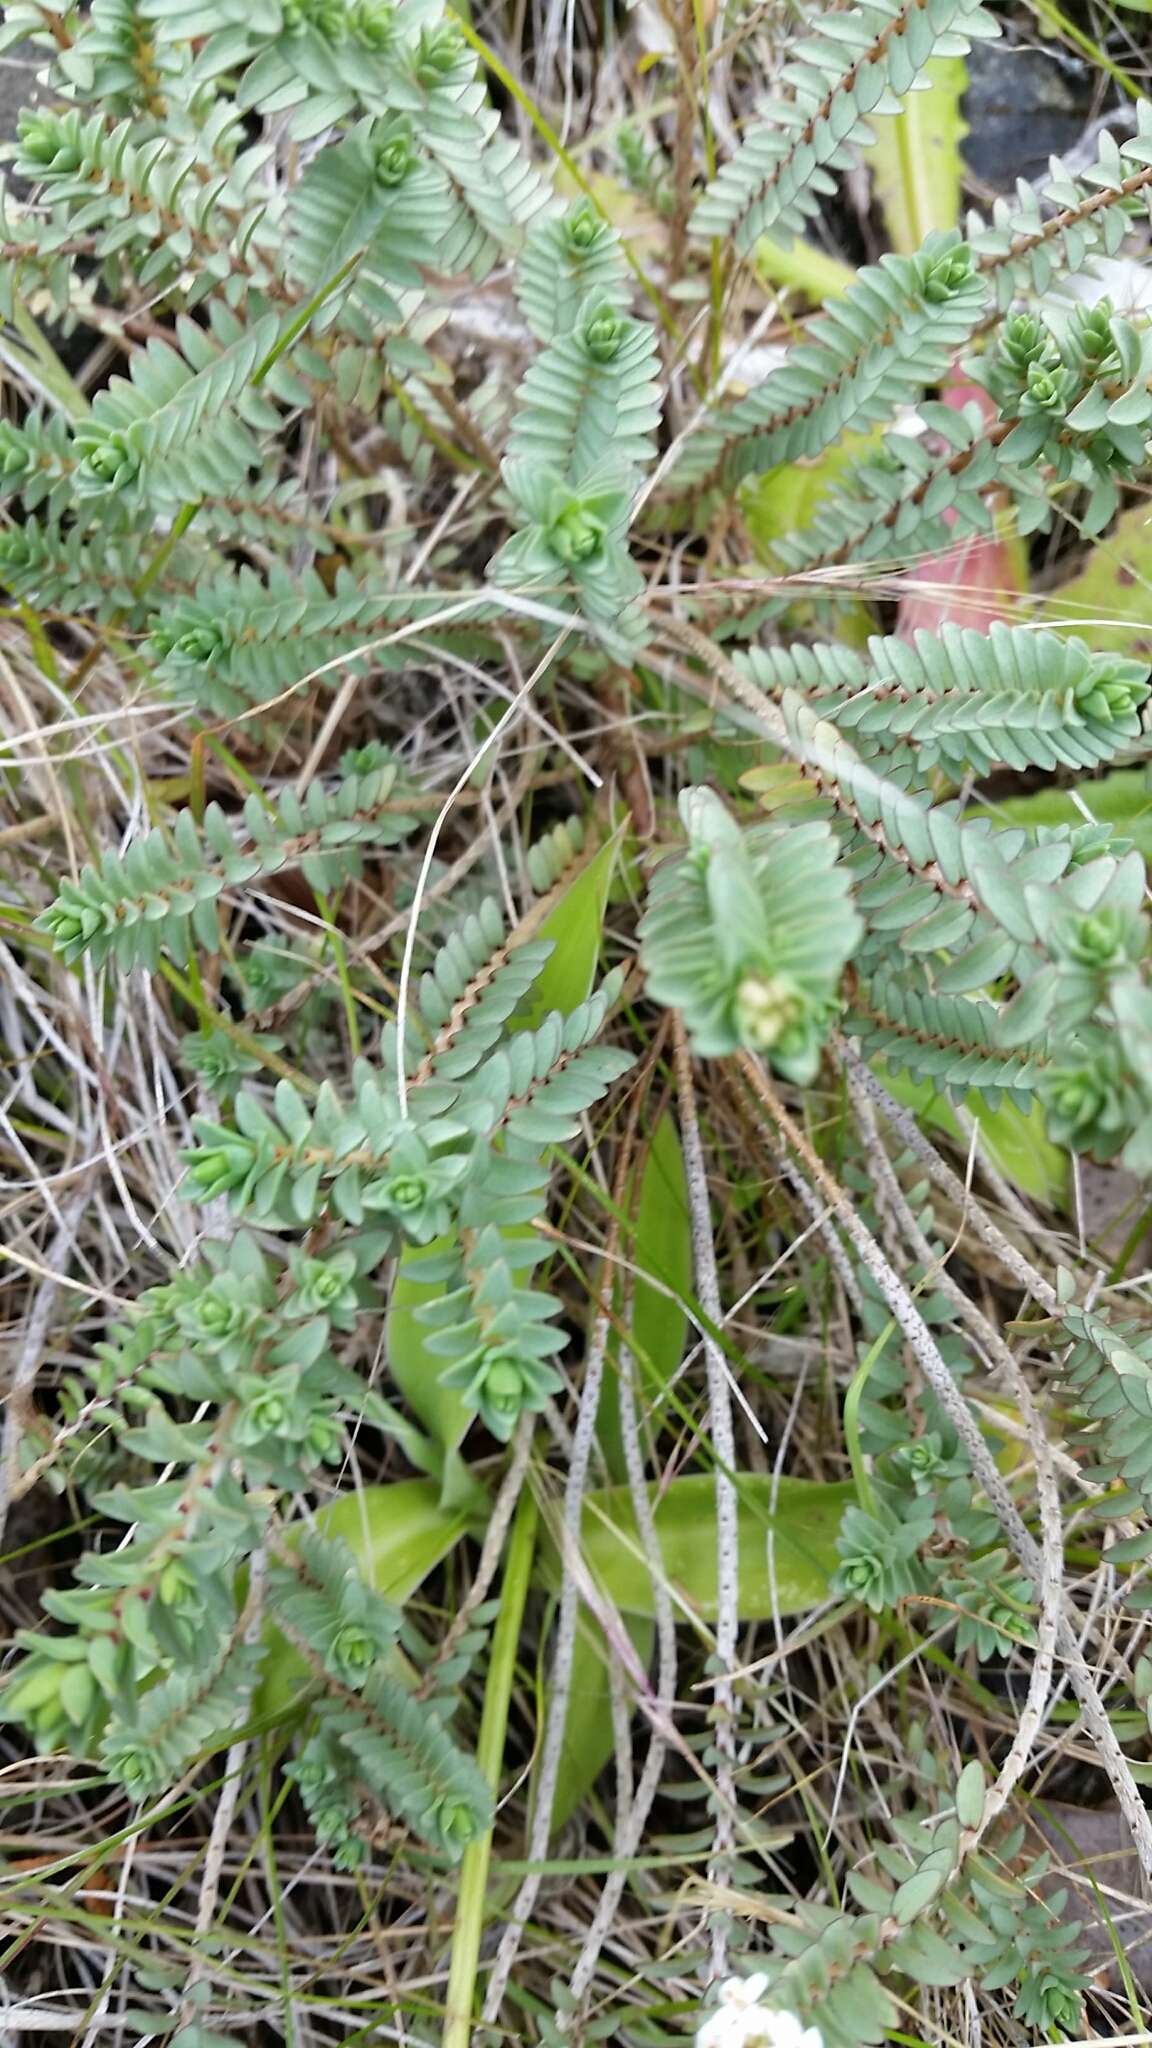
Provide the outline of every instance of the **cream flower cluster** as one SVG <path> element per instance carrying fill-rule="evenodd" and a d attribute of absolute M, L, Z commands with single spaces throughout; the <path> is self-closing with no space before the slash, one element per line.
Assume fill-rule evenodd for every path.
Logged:
<path fill-rule="evenodd" d="M 793 2014 L 759 2003 L 770 1984 L 766 1974 L 758 1973 L 749 1977 L 728 1979 L 721 1987 L 719 2007 L 701 2024 L 696 2037 L 696 2048 L 823 2048 L 822 2036 L 816 2027 L 806 2027 Z"/>

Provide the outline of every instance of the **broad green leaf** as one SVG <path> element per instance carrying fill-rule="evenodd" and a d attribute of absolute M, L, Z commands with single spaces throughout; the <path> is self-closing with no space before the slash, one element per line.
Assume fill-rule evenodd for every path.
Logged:
<path fill-rule="evenodd" d="M 614 1747 L 608 1655 L 602 1636 L 590 1620 L 577 1633 L 571 1680 L 568 1711 L 551 1821 L 552 1833 L 557 1832 L 582 1804 L 613 1755 Z M 646 1666 L 651 1652 L 654 1630 L 653 1623 L 639 1617 L 628 1617 L 625 1624 L 640 1662 Z"/>
<path fill-rule="evenodd" d="M 765 236 L 756 245 L 755 266 L 762 277 L 778 288 L 800 290 L 813 305 L 843 296 L 855 280 L 855 269 L 801 237 L 786 248 Z"/>
<path fill-rule="evenodd" d="M 587 1000 L 595 979 L 608 894 L 626 820 L 589 859 L 535 929 L 532 936 L 552 941 L 553 950 L 529 994 L 510 1022 L 513 1029 L 535 1029 L 551 1011 L 569 1014 Z M 420 1257 L 450 1248 L 445 1238 L 430 1247 L 404 1251 L 397 1272 L 386 1325 L 386 1349 L 391 1376 L 419 1421 L 448 1454 L 445 1477 L 446 1499 L 463 1481 L 458 1461 L 452 1459 L 474 1417 L 460 1393 L 439 1383 L 444 1361 L 427 1349 L 426 1332 L 414 1311 L 429 1298 L 427 1289 L 411 1279 L 411 1269 Z"/>
<path fill-rule="evenodd" d="M 536 1029 L 549 1012 L 571 1013 L 587 1000 L 594 983 L 599 955 L 608 893 L 623 834 L 623 823 L 579 872 L 533 932 L 533 937 L 553 941 L 553 952 L 511 1023 L 517 1029 Z"/>
<path fill-rule="evenodd" d="M 797 460 L 745 481 L 740 490 L 741 511 L 758 561 L 773 566 L 773 544 L 806 529 L 845 474 L 880 447 L 880 429 L 866 434 L 847 433 L 813 460 Z M 877 625 L 867 605 L 829 585 L 820 602 L 836 601 L 835 637 L 850 646 L 863 648 Z M 815 603 L 799 598 L 788 609 L 789 624 L 796 630 L 816 626 L 818 614 Z M 827 637 L 827 624 L 820 630 L 820 637 Z"/>
<path fill-rule="evenodd" d="M 469 1525 L 470 1516 L 463 1508 L 446 1509 L 440 1502 L 435 1481 L 413 1479 L 362 1488 L 345 1494 L 317 1513 L 316 1522 L 321 1533 L 341 1538 L 349 1545 L 362 1572 L 376 1589 L 402 1605 L 433 1568 L 453 1549 Z"/>
<path fill-rule="evenodd" d="M 341 1538 L 348 1544 L 369 1584 L 402 1606 L 439 1562 L 453 1549 L 469 1525 L 470 1517 L 461 1509 L 442 1506 L 436 1481 L 409 1478 L 388 1485 L 368 1486 L 341 1496 L 315 1516 L 319 1533 Z M 267 1661 L 254 1709 L 262 1717 L 288 1713 L 311 1677 L 300 1654 L 270 1625 L 267 1631 Z"/>
<path fill-rule="evenodd" d="M 948 1870 L 936 1868 L 921 1868 L 899 1886 L 892 1900 L 891 1910 L 894 1917 L 901 1925 L 910 1925 L 933 1902 L 948 1881 Z"/>
<path fill-rule="evenodd" d="M 654 1131 L 643 1168 L 632 1257 L 636 1271 L 631 1328 L 640 1383 L 654 1391 L 663 1390 L 679 1366 L 683 1354 L 689 1319 L 683 1302 L 693 1294 L 693 1268 L 691 1224 L 683 1156 L 675 1118 L 666 1111 Z"/>
<path fill-rule="evenodd" d="M 405 1247 L 396 1273 L 385 1328 L 386 1361 L 392 1379 L 418 1420 L 447 1454 L 457 1450 L 473 1418 L 473 1411 L 467 1407 L 460 1392 L 441 1385 L 444 1360 L 428 1350 L 426 1326 L 417 1319 L 416 1310 L 429 1302 L 433 1290 L 411 1278 L 411 1268 L 421 1259 L 448 1249 L 452 1240 L 443 1238 L 424 1248 Z"/>
<path fill-rule="evenodd" d="M 853 1483 L 825 1483 L 757 1474 L 738 1477 L 739 1608 L 742 1619 L 762 1619 L 805 1612 L 825 1602 L 838 1561 L 836 1538 L 843 1509 L 857 1498 Z M 714 1476 L 705 1472 L 650 1489 L 662 1560 L 674 1605 L 681 1617 L 716 1618 L 716 1501 Z M 623 1613 L 655 1618 L 654 1591 L 627 1488 L 617 1487 L 590 1493 L 585 1500 L 582 1534 L 584 1559 L 609 1598 Z M 550 1570 L 556 1576 L 559 1561 L 553 1548 Z"/>
<path fill-rule="evenodd" d="M 903 96 L 899 113 L 876 122 L 875 141 L 865 150 L 893 248 L 900 254 L 914 255 L 931 231 L 956 227 L 962 204 L 962 166 L 959 145 L 967 130 L 961 114 L 961 99 L 967 84 L 967 71 L 962 57 L 937 57 L 928 62 L 922 74 L 923 88 Z"/>
<path fill-rule="evenodd" d="M 1122 513 L 1108 537 L 1094 544 L 1078 574 L 1046 595 L 1038 617 L 1053 630 L 1070 632 L 1088 640 L 1094 649 L 1152 658 L 1152 516 L 1142 504 Z"/>
<path fill-rule="evenodd" d="M 769 560 L 774 542 L 805 529 L 842 476 L 878 449 L 881 439 L 879 429 L 866 434 L 848 433 L 814 459 L 793 461 L 746 480 L 740 490 L 742 514 L 759 560 Z"/>
<path fill-rule="evenodd" d="M 391 1376 L 410 1407 L 443 1452 L 441 1500 L 446 1508 L 477 1506 L 478 1486 L 458 1449 L 476 1416 L 459 1391 L 442 1386 L 445 1360 L 428 1349 L 426 1327 L 417 1317 L 416 1310 L 431 1299 L 433 1289 L 413 1279 L 411 1270 L 420 1258 L 450 1249 L 453 1240 L 444 1236 L 425 1247 L 406 1249 L 401 1256 L 385 1326 L 386 1355 Z M 502 1237 L 533 1237 L 531 1225 L 502 1228 Z"/>
<path fill-rule="evenodd" d="M 979 1142 L 992 1162 L 1024 1195 L 1049 1207 L 1062 1208 L 1067 1204 L 1069 1179 L 1067 1155 L 1047 1138 L 1042 1114 L 1037 1107 L 1026 1114 L 1009 1101 L 1002 1101 L 997 1110 L 990 1110 L 975 1093 L 965 1102 L 969 1114 L 979 1122 Z M 895 1098 L 924 1121 L 965 1145 L 968 1140 L 949 1101 L 928 1081 L 916 1080 L 904 1072 L 896 1073 L 878 1059 L 872 1063 L 878 1078 Z"/>
<path fill-rule="evenodd" d="M 638 1383 L 648 1398 L 658 1396 L 669 1384 L 683 1356 L 689 1316 L 684 1304 L 694 1290 L 691 1227 L 681 1146 L 674 1117 L 667 1111 L 658 1123 L 645 1153 L 633 1236 L 625 1243 L 625 1254 L 635 1272 L 631 1325 L 631 1352 Z M 610 1476 L 622 1481 L 626 1475 L 619 1425 L 618 1341 L 613 1333 L 599 1410 L 598 1435 Z"/>

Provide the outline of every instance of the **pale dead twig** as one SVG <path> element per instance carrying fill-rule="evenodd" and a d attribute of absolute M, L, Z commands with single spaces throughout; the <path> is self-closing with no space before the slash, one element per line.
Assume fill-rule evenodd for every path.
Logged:
<path fill-rule="evenodd" d="M 206 1852 L 195 1925 L 196 1948 L 182 2005 L 183 2023 L 190 2024 L 194 2017 L 194 2004 L 189 1995 L 208 1973 L 205 1949 L 217 1908 L 226 1854 L 230 1843 L 250 1742 L 245 1736 L 230 1746 L 224 1764 L 222 1788 L 216 1804 Z M 263 1550 L 253 1555 L 246 1609 L 249 1619 L 242 1635 L 248 1643 L 256 1639 L 262 1627 L 267 1558 Z"/>
<path fill-rule="evenodd" d="M 617 1360 L 619 1417 L 628 1484 L 640 1542 L 653 1590 L 657 1645 L 656 1697 L 667 1714 L 672 1714 L 677 1670 L 675 1618 L 650 1499 L 637 1415 L 634 1360 L 623 1342 Z M 657 1725 L 653 1724 L 647 1753 L 638 1784 L 628 1800 L 622 1796 L 613 1847 L 616 1866 L 605 1881 L 597 1908 L 573 1968 L 570 1987 L 574 2000 L 582 2001 L 591 1983 L 605 1940 L 613 1925 L 628 1878 L 629 1865 L 640 1848 L 650 1811 L 664 1771 L 669 1746 Z M 620 1318 L 625 1329 L 630 1328 L 634 1274 L 629 1268 L 625 1273 Z"/>
<path fill-rule="evenodd" d="M 880 1109 L 885 1119 L 924 1164 L 933 1182 L 956 1204 L 965 1220 L 1003 1267 L 1049 1314 L 1060 1315 L 1061 1303 L 1054 1287 L 986 1214 L 969 1189 L 920 1130 L 914 1119 L 896 1103 L 866 1066 L 850 1042 L 837 1039 L 836 1050 Z"/>
<path fill-rule="evenodd" d="M 1036 1651 L 1030 1670 L 1028 1690 L 1013 1742 L 986 1797 L 978 1839 L 1001 1814 L 1028 1767 L 1047 1712 L 1051 1692 L 1064 1595 L 1064 1560 L 1061 1504 L 1051 1447 L 1029 1386 L 1006 1342 L 934 1253 L 909 1205 L 882 1142 L 872 1100 L 855 1075 L 849 1078 L 850 1092 L 864 1145 L 863 1151 L 874 1179 L 884 1187 L 891 1210 L 912 1253 L 936 1287 L 943 1291 L 1007 1386 L 1020 1409 L 1035 1467 L 1041 1535 L 1036 1593 L 1038 1609 Z"/>
<path fill-rule="evenodd" d="M 636 1090 L 614 1176 L 613 1199 L 614 1214 L 601 1267 L 599 1306 L 590 1336 L 564 1492 L 562 1538 L 563 1574 L 550 1679 L 549 1709 L 543 1735 L 528 1856 L 530 1863 L 540 1863 L 546 1858 L 570 1699 L 581 1591 L 588 1599 L 587 1575 L 576 1568 L 580 1555 L 585 1492 L 595 1441 L 608 1347 L 613 1325 L 612 1300 L 621 1227 L 617 1218 L 626 1198 L 635 1146 L 635 1135 L 642 1094 Z M 483 2015 L 489 2023 L 497 2018 L 522 1937 L 539 1889 L 540 1873 L 531 1870 L 521 1882 L 496 1954 L 487 1989 Z"/>
<path fill-rule="evenodd" d="M 430 1682 L 437 1667 L 450 1659 L 469 1626 L 473 1615 L 484 1601 L 498 1571 L 505 1541 L 525 1479 L 532 1447 L 533 1418 L 526 1414 L 521 1417 L 512 1439 L 509 1463 L 494 1501 L 472 1581 L 438 1649 L 428 1677 Z"/>
<path fill-rule="evenodd" d="M 535 1787 L 535 1805 L 527 1855 L 529 1863 L 541 1864 L 546 1857 L 567 1718 L 581 1588 L 566 1555 L 550 1674 L 549 1705 Z M 611 1328 L 610 1316 L 602 1312 L 597 1318 L 589 1340 L 578 1413 L 564 1495 L 564 1530 L 569 1549 L 579 1552 L 583 1501 L 594 1443 L 605 1360 Z M 525 1928 L 541 1884 L 541 1871 L 531 1869 L 521 1882 L 494 1958 L 485 1999 L 484 2018 L 491 2025 L 497 2018 Z"/>
<path fill-rule="evenodd" d="M 740 1054 L 737 1062 L 758 1102 L 805 1165 L 809 1177 L 826 1195 L 866 1269 L 878 1286 L 919 1365 L 963 1443 L 976 1478 L 1026 1573 L 1037 1588 L 1044 1582 L 1042 1553 L 1027 1529 L 965 1399 L 942 1358 L 932 1334 L 904 1285 L 855 1213 L 852 1204 L 781 1103 L 760 1063 L 752 1055 Z M 1062 1614 L 1058 1631 L 1058 1644 L 1087 1727 L 1127 1823 L 1146 1879 L 1152 1881 L 1152 1823 L 1070 1621 Z"/>
<path fill-rule="evenodd" d="M 402 1049 L 406 1043 L 409 993 L 420 910 L 440 836 L 454 803 L 463 791 L 476 768 L 504 733 L 522 714 L 536 684 L 552 663 L 557 649 L 552 646 L 510 700 L 479 747 L 468 761 L 445 799 L 429 834 L 419 872 L 407 925 L 399 977 L 396 1010 L 397 1041 Z M 405 1065 L 401 1058 L 397 1072 L 397 1092 L 401 1114 L 406 1114 L 408 1089 Z"/>
<path fill-rule="evenodd" d="M 41 1365 L 45 1341 L 61 1285 L 61 1277 L 72 1253 L 89 1198 L 89 1186 L 87 1182 L 73 1196 L 65 1210 L 58 1232 L 46 1256 L 44 1274 L 25 1321 L 22 1344 L 7 1395 L 2 1441 L 0 1445 L 0 1542 L 3 1536 L 14 1485 L 17 1479 L 20 1443 L 27 1420 L 27 1407 L 31 1390 Z"/>
<path fill-rule="evenodd" d="M 703 1337 L 707 1373 L 709 1434 L 715 1457 L 717 1573 L 716 1659 L 719 1669 L 715 1687 L 717 1771 L 717 1805 L 710 1882 L 722 1886 L 735 1841 L 735 1698 L 731 1674 L 735 1666 L 739 1603 L 738 1505 L 733 1477 L 737 1464 L 727 1370 L 722 1352 L 710 1330 Z M 691 1220 L 694 1271 L 698 1298 L 713 1327 L 721 1327 L 723 1319 L 706 1173 L 687 1038 L 681 1019 L 674 1015 L 673 1030 L 678 1109 Z M 711 1930 L 711 1966 L 714 1979 L 726 1974 L 727 1938 L 723 1917 L 716 1915 Z"/>

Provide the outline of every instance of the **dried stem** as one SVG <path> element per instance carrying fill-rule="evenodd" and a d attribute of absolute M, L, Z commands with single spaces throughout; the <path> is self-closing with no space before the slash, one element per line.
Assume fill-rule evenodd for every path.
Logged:
<path fill-rule="evenodd" d="M 967 1403 L 952 1376 L 929 1329 L 906 1288 L 856 1214 L 853 1205 L 785 1109 L 757 1059 L 742 1053 L 737 1061 L 751 1091 L 835 1211 L 862 1263 L 879 1289 L 919 1365 L 964 1445 L 974 1474 L 1020 1562 L 1037 1590 L 1044 1584 L 1045 1568 L 1041 1550 L 1029 1533 Z M 1070 1621 L 1062 1613 L 1058 1631 L 1058 1645 L 1101 1764 L 1109 1778 L 1133 1840 L 1145 1879 L 1152 1882 L 1152 1823 Z"/>
<path fill-rule="evenodd" d="M 679 1016 L 673 1022 L 678 1107 L 691 1218 L 696 1292 L 710 1325 L 703 1337 L 707 1377 L 709 1434 L 715 1457 L 717 1574 L 716 1667 L 715 1708 L 717 1808 L 710 1882 L 723 1887 L 735 1839 L 735 1698 L 731 1673 L 736 1665 L 739 1589 L 738 1507 L 734 1480 L 736 1456 L 728 1375 L 722 1351 L 711 1331 L 723 1323 L 706 1173 L 687 1038 Z M 726 1930 L 719 1915 L 712 1928 L 712 1970 L 715 1978 L 725 1975 L 727 1952 Z"/>

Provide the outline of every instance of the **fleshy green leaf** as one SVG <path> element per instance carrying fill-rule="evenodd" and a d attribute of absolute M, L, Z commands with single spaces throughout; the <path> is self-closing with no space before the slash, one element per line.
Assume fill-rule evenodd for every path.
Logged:
<path fill-rule="evenodd" d="M 551 943 L 552 951 L 513 1020 L 517 1028 L 535 1030 L 551 1010 L 567 1016 L 587 1000 L 594 982 L 602 938 L 605 910 L 625 826 L 625 820 L 564 890 L 532 935 L 534 941 Z"/>
<path fill-rule="evenodd" d="M 807 1612 L 830 1598 L 830 1581 L 839 1562 L 836 1540 L 843 1509 L 855 1499 L 854 1485 L 744 1474 L 738 1480 L 739 1601 L 741 1618 L 752 1619 Z M 715 1617 L 716 1589 L 715 1482 L 709 1474 L 695 1474 L 651 1490 L 656 1527 L 673 1602 L 685 1616 Z M 627 1488 L 613 1488 L 587 1495 L 582 1530 L 584 1558 L 609 1597 L 625 1613 L 654 1618 L 654 1593 Z"/>
<path fill-rule="evenodd" d="M 1082 825 L 1086 809 L 1094 820 L 1113 827 L 1117 835 L 1130 840 L 1147 859 L 1152 859 L 1152 795 L 1143 770 L 1120 767 L 1093 781 L 1081 780 L 1075 795 L 1069 790 L 1053 787 L 1043 788 L 1021 796 L 1006 796 L 993 807 L 972 807 L 968 815 L 982 815 L 1032 828 Z"/>
<path fill-rule="evenodd" d="M 674 1117 L 667 1111 L 658 1123 L 645 1152 L 633 1237 L 625 1249 L 634 1273 L 631 1328 L 631 1356 L 638 1383 L 648 1399 L 658 1398 L 671 1381 L 682 1358 L 690 1318 L 685 1303 L 692 1297 L 694 1285 L 691 1228 L 682 1151 Z M 600 1405 L 598 1434 L 611 1477 L 621 1480 L 625 1477 L 618 1408 L 617 1345 L 614 1332 Z"/>
<path fill-rule="evenodd" d="M 980 1826 L 984 1811 L 986 1783 L 983 1767 L 978 1760 L 974 1760 L 964 1768 L 958 1781 L 956 1795 L 956 1807 L 957 1817 L 964 1828 L 974 1829 Z"/>
<path fill-rule="evenodd" d="M 893 247 L 906 254 L 915 253 L 931 231 L 952 228 L 960 217 L 962 196 L 962 165 L 958 146 L 968 130 L 961 114 L 961 99 L 967 84 L 967 66 L 961 57 L 933 58 L 925 68 L 920 90 L 905 94 L 898 114 L 877 122 L 875 140 L 866 153 Z"/>
<path fill-rule="evenodd" d="M 552 1815 L 553 1835 L 577 1812 L 614 1753 L 614 1740 L 608 1658 L 603 1642 L 593 1622 L 578 1631 L 571 1675 L 569 1703 Z M 642 1617 L 628 1616 L 624 1623 L 641 1665 L 648 1664 L 654 1632 L 653 1624 Z"/>
<path fill-rule="evenodd" d="M 1068 1199 L 1068 1156 L 1045 1136 L 1044 1116 L 1037 1108 L 1025 1113 L 1006 1100 L 992 1111 L 975 1094 L 966 1100 L 966 1111 L 980 1122 L 980 1143 L 995 1166 L 1025 1194 L 1048 1207 L 1062 1208 Z M 948 1101 L 930 1082 L 914 1080 L 907 1072 L 895 1072 L 878 1060 L 873 1067 L 890 1093 L 919 1117 L 964 1145 L 969 1141 Z"/>
<path fill-rule="evenodd" d="M 666 1386 L 681 1362 L 689 1317 L 683 1303 L 691 1295 L 693 1284 L 691 1223 L 682 1150 L 675 1120 L 669 1111 L 660 1119 L 649 1146 L 642 1176 L 632 1257 L 636 1268 L 632 1322 L 634 1353 L 642 1384 L 653 1392 Z"/>

